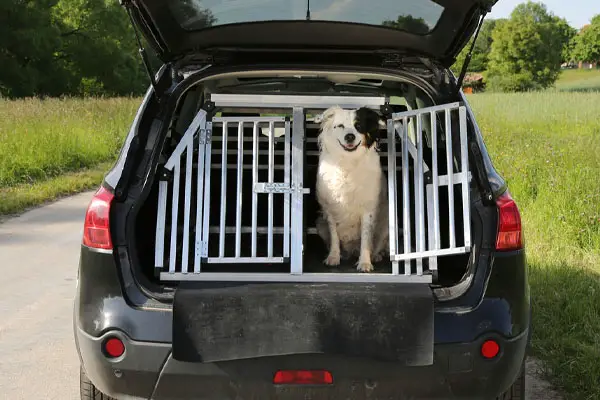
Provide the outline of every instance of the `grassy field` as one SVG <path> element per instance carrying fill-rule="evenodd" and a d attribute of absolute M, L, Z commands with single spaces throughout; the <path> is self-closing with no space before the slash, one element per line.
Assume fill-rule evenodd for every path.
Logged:
<path fill-rule="evenodd" d="M 528 94 L 480 94 L 469 96 L 494 164 L 500 173 L 505 177 L 522 212 L 530 270 L 534 317 L 533 347 L 535 355 L 545 361 L 548 375 L 570 399 L 600 399 L 600 108 L 600 93 L 532 93 Z"/>
<path fill-rule="evenodd" d="M 14 101 L 0 100 L 0 187 L 39 181 L 68 172 L 91 167 L 101 162 L 114 158 L 122 143 L 136 109 L 139 105 L 139 99 L 111 99 L 88 101 L 79 99 L 59 100 L 35 100 L 29 99 Z"/>
<path fill-rule="evenodd" d="M 555 86 L 559 91 L 574 92 L 579 92 L 600 91 L 600 69 L 572 69 L 570 70 L 564 70 L 561 75 Z"/>
<path fill-rule="evenodd" d="M 132 121 L 133 116 L 139 104 L 139 99 L 130 99 L 122 98 L 93 100 L 67 99 L 36 100 L 32 99 L 13 101 L 0 100 L 0 215 L 18 212 L 30 206 L 87 188 L 98 184 L 109 165 L 101 163 L 114 160 Z"/>
<path fill-rule="evenodd" d="M 545 361 L 549 378 L 571 399 L 600 399 L 600 254 L 600 93 L 562 92 L 558 89 L 550 92 L 522 94 L 478 94 L 469 96 L 494 164 L 507 181 L 522 211 L 529 260 L 534 312 L 533 345 L 535 356 Z M 117 154 L 139 103 L 139 99 L 107 99 L 103 100 L 27 100 L 12 102 L 0 101 L 0 215 L 17 212 L 51 199 L 97 185 Z M 567 71 L 557 86 L 582 86 L 582 81 L 593 82 L 595 78 L 588 79 L 587 71 Z"/>

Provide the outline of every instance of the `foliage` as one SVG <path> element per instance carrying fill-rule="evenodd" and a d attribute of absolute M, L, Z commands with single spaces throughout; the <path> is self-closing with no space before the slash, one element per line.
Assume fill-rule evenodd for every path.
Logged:
<path fill-rule="evenodd" d="M 171 5 L 171 10 L 179 23 L 187 29 L 194 30 L 202 29 L 213 25 L 217 23 L 217 19 L 210 9 L 204 9 L 198 6 L 197 0 L 179 0 Z"/>
<path fill-rule="evenodd" d="M 88 94 L 85 90 L 100 91 L 108 95 L 139 93 L 144 89 L 147 79 L 142 68 L 132 28 L 124 10 L 117 1 L 107 0 L 60 0 L 53 10 L 54 19 L 60 22 L 62 43 L 56 55 L 68 65 L 74 79 L 75 91 L 82 94 Z"/>
<path fill-rule="evenodd" d="M 480 31 L 475 43 L 471 60 L 467 69 L 467 72 L 482 72 L 488 69 L 487 68 L 492 42 L 492 33 L 499 22 L 503 21 L 503 19 L 486 19 L 483 23 Z M 454 64 L 451 68 L 455 74 L 459 74 L 472 43 L 472 39 L 463 49 L 459 54 Z"/>
<path fill-rule="evenodd" d="M 416 18 L 410 15 L 399 15 L 395 21 L 391 20 L 387 20 L 382 23 L 383 27 L 384 26 L 393 28 L 423 35 L 429 33 L 430 29 L 426 22 L 423 18 Z"/>
<path fill-rule="evenodd" d="M 0 6 L 0 96 L 10 97 L 41 96 L 58 96 L 66 94 L 84 95 L 101 93 L 109 95 L 140 94 L 148 83 L 142 67 L 132 29 L 125 11 L 116 0 L 2 0 Z"/>
<path fill-rule="evenodd" d="M 595 62 L 600 61 L 600 14 L 591 19 L 591 24 L 586 26 L 573 38 L 570 55 L 570 60 L 576 61 Z"/>
<path fill-rule="evenodd" d="M 55 80 L 64 78 L 62 71 L 55 69 L 54 58 L 54 53 L 60 42 L 60 30 L 52 21 L 51 15 L 52 9 L 58 0 L 1 0 L 0 8 L 0 96 L 21 96 L 30 95 L 36 92 L 43 92 L 55 94 L 53 90 Z"/>
<path fill-rule="evenodd" d="M 528 1 L 517 6 L 513 11 L 510 18 L 496 27 L 492 34 L 493 41 L 489 57 L 488 84 L 493 89 L 505 91 L 523 91 L 547 88 L 553 85 L 560 73 L 560 66 L 566 47 L 574 32 L 564 19 L 558 17 L 549 12 L 544 4 Z"/>

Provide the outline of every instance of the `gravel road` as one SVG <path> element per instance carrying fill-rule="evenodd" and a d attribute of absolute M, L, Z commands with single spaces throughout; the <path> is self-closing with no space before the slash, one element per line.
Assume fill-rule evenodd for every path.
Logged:
<path fill-rule="evenodd" d="M 25 213 L 17 217 L 6 219 L 0 224 L 0 253 L 2 260 L 0 287 L 0 399 L 21 400 L 55 400 L 78 399 L 78 358 L 74 345 L 72 329 L 72 311 L 84 211 L 91 197 L 92 192 L 86 192 Z M 538 378 L 536 362 L 530 360 L 528 368 L 527 400 L 562 400 L 547 383 Z"/>

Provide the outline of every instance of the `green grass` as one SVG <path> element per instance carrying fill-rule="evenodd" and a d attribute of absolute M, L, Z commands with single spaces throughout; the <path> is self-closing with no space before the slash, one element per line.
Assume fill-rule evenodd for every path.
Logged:
<path fill-rule="evenodd" d="M 87 168 L 76 172 L 69 172 L 59 176 L 31 184 L 20 184 L 8 187 L 0 188 L 0 220 L 3 215 L 17 214 L 29 208 L 57 199 L 61 197 L 78 193 L 87 189 L 95 188 L 99 186 L 106 171 L 111 167 L 112 163 L 105 162 L 91 168 Z"/>
<path fill-rule="evenodd" d="M 546 92 L 522 94 L 478 94 L 469 96 L 494 164 L 508 182 L 511 192 L 521 208 L 529 262 L 533 309 L 533 354 L 544 361 L 547 375 L 565 394 L 568 399 L 600 399 L 600 119 L 599 115 L 600 93 L 574 93 Z"/>
<path fill-rule="evenodd" d="M 100 163 L 114 158 L 123 142 L 139 103 L 139 99 L 118 98 L 93 100 L 73 99 L 55 99 L 45 100 L 31 99 L 12 101 L 0 100 L 0 188 L 41 181 L 69 172 L 92 167 Z"/>
<path fill-rule="evenodd" d="M 570 70 L 563 70 L 555 86 L 559 91 L 574 92 L 600 91 L 600 69 L 572 69 Z"/>

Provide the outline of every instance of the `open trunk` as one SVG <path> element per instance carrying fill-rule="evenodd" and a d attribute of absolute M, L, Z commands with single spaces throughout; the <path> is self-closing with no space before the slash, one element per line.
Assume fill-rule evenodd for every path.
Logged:
<path fill-rule="evenodd" d="M 317 89 L 329 79 L 345 80 L 319 75 L 301 77 L 292 73 L 276 77 L 230 77 L 207 82 L 188 92 L 182 101 L 164 146 L 151 191 L 137 216 L 135 241 L 143 271 L 151 279 L 168 286 L 182 280 L 234 281 L 346 281 L 421 282 L 450 287 L 460 281 L 476 258 L 471 242 L 472 223 L 471 210 L 472 186 L 466 149 L 467 124 L 465 107 L 459 103 L 437 105 L 416 86 L 395 80 L 360 77 L 352 83 L 336 83 L 342 88 L 331 94 Z M 388 179 L 390 224 L 391 257 L 374 264 L 374 273 L 358 273 L 355 268 L 356 259 L 342 260 L 342 265 L 334 268 L 324 265 L 328 250 L 316 232 L 315 223 L 320 209 L 315 196 L 319 126 L 315 119 L 326 107 L 337 104 L 351 108 L 366 106 L 388 112 L 388 129 L 382 129 L 379 145 L 382 166 Z"/>

